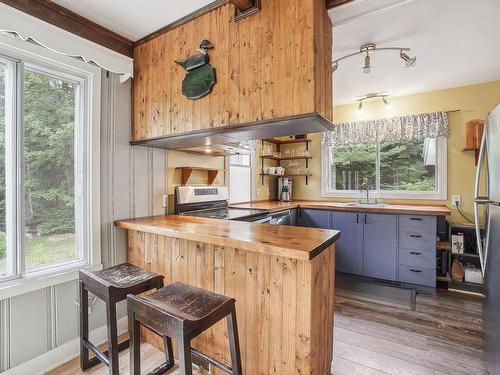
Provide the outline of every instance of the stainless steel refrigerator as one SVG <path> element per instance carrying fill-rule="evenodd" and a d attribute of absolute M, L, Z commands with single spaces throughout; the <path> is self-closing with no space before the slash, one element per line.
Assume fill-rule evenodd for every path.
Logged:
<path fill-rule="evenodd" d="M 485 347 L 486 359 L 490 375 L 500 375 L 500 104 L 488 116 L 483 136 L 476 175 L 474 205 L 474 210 L 478 248 L 483 276 L 486 297 L 484 306 L 485 336 Z M 479 225 L 480 211 L 484 212 L 485 236 L 481 238 Z M 483 172 L 486 172 L 486 193 L 482 194 L 480 190 L 481 180 Z"/>

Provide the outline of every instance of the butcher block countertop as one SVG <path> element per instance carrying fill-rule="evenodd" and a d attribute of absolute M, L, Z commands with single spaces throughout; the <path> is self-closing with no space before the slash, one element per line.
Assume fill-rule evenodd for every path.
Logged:
<path fill-rule="evenodd" d="M 296 200 L 291 202 L 267 201 L 258 201 L 247 203 L 237 204 L 231 205 L 231 207 L 240 208 L 265 209 L 273 212 L 277 212 L 289 209 L 299 208 L 322 209 L 351 212 L 388 213 L 399 214 L 426 215 L 445 216 L 451 215 L 451 211 L 446 206 L 398 205 L 392 204 L 382 207 L 378 207 L 356 206 L 350 205 L 344 202 Z"/>
<path fill-rule="evenodd" d="M 225 220 L 174 215 L 163 215 L 143 218 L 116 221 L 115 226 L 126 229 L 183 239 L 207 243 L 219 246 L 224 246 L 247 250 L 270 255 L 287 257 L 300 260 L 311 260 L 335 242 L 340 236 L 340 231 L 331 230 L 263 224 Z"/>

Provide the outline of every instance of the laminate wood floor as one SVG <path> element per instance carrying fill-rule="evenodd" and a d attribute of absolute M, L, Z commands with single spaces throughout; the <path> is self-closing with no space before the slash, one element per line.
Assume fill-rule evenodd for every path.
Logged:
<path fill-rule="evenodd" d="M 415 312 L 376 304 L 336 295 L 335 312 L 334 357 L 334 375 L 382 375 L 386 374 L 401 375 L 411 374 L 420 375 L 487 375 L 488 373 L 482 358 L 483 323 L 482 318 L 482 299 L 442 292 L 435 296 L 417 294 L 417 307 Z M 52 375 L 75 375 L 80 374 L 107 375 L 107 368 L 101 365 L 85 372 L 80 372 L 78 360 L 74 360 L 48 373 Z M 148 344 L 143 344 L 141 348 L 143 361 L 142 373 L 146 373 L 164 360 L 163 354 Z M 120 374 L 128 375 L 128 351 L 123 351 L 120 355 Z M 177 375 L 179 370 L 173 369 L 170 374 Z"/>

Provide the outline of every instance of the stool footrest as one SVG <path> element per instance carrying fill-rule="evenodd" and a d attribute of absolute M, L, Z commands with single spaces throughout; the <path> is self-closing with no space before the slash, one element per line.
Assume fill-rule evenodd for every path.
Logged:
<path fill-rule="evenodd" d="M 89 341 L 88 340 L 84 340 L 83 342 L 84 346 L 92 352 L 95 356 L 95 357 L 89 360 L 92 362 L 96 361 L 94 360 L 99 360 L 107 366 L 109 366 L 109 364 L 108 351 L 102 352 L 93 344 Z"/>
<path fill-rule="evenodd" d="M 171 361 L 165 362 L 159 366 L 155 368 L 146 375 L 162 375 L 174 367 L 174 362 L 172 359 Z"/>
<path fill-rule="evenodd" d="M 233 374 L 233 369 L 218 361 L 204 354 L 193 348 L 191 348 L 191 352 L 192 354 L 201 358 L 207 361 L 219 369 L 229 374 Z"/>
<path fill-rule="evenodd" d="M 109 367 L 109 352 L 110 351 L 106 350 L 102 353 L 94 344 L 87 340 L 83 341 L 84 346 L 92 352 L 96 356 L 88 360 L 90 361 L 90 367 L 91 367 L 99 363 L 99 361 L 103 363 Z M 129 347 L 129 341 L 128 339 L 118 344 L 118 351 L 121 351 Z"/>

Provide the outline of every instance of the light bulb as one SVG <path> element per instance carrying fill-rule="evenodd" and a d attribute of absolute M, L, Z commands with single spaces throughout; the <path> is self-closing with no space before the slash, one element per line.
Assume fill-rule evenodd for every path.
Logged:
<path fill-rule="evenodd" d="M 358 105 L 357 112 L 359 114 L 363 113 L 363 102 L 364 101 L 360 100 Z"/>
<path fill-rule="evenodd" d="M 405 67 L 408 68 L 414 67 L 416 64 L 416 57 L 409 57 L 405 52 L 401 51 L 400 52 L 400 56 L 405 62 Z"/>
<path fill-rule="evenodd" d="M 371 60 L 369 54 L 367 53 L 366 57 L 365 55 L 364 65 L 362 68 L 363 73 L 367 74 L 370 73 L 373 68 L 371 65 Z"/>
<path fill-rule="evenodd" d="M 387 97 L 383 97 L 382 99 L 386 110 L 388 110 L 392 108 L 392 103 L 388 102 L 389 101 L 385 98 Z"/>

